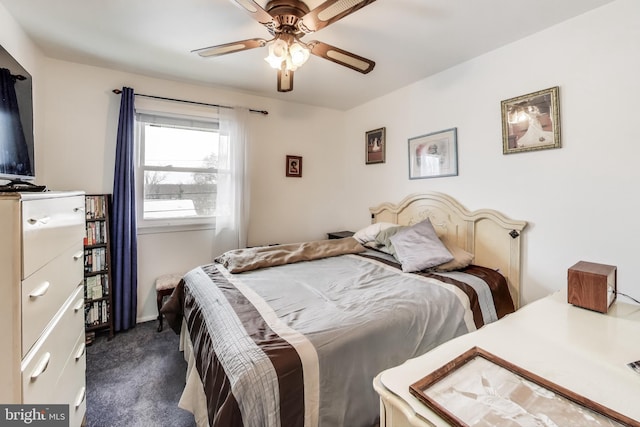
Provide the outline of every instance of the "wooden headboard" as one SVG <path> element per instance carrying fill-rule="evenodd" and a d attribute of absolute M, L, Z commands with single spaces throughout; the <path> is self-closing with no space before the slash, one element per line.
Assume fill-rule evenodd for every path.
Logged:
<path fill-rule="evenodd" d="M 520 305 L 521 233 L 528 223 L 510 219 L 501 213 L 491 209 L 483 209 L 470 212 L 456 200 L 446 194 L 435 192 L 410 195 L 398 203 L 383 203 L 378 206 L 370 208 L 372 223 L 387 222 L 403 225 L 412 225 L 429 217 L 439 236 L 446 236 L 460 247 L 474 254 L 474 264 L 498 270 L 506 277 L 516 310 Z"/>

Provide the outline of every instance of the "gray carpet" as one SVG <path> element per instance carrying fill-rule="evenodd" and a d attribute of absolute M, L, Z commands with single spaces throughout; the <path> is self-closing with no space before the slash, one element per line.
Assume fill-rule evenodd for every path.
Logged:
<path fill-rule="evenodd" d="M 98 335 L 93 344 L 87 347 L 87 427 L 195 427 L 193 415 L 177 406 L 185 381 L 186 364 L 181 353 L 178 349 L 178 336 L 165 324 L 165 330 L 157 333 L 157 321 L 139 324 L 131 330 L 116 334 L 112 340 L 107 340 L 107 335 Z"/>

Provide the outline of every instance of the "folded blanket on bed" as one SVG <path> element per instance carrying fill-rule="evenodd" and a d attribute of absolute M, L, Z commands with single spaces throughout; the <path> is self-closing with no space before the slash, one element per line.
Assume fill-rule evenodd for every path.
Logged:
<path fill-rule="evenodd" d="M 230 273 L 239 273 L 256 269 L 281 265 L 303 261 L 307 261 L 347 254 L 364 252 L 366 248 L 353 238 L 348 238 L 313 241 L 309 242 L 231 250 L 216 258 L 215 262 L 222 264 Z"/>
<path fill-rule="evenodd" d="M 214 261 L 223 265 L 230 273 L 237 273 L 302 261 L 307 261 L 347 254 L 366 252 L 366 248 L 353 238 L 349 238 L 324 240 L 299 243 L 231 250 L 217 257 Z M 180 334 L 183 313 L 184 299 L 184 281 L 181 281 L 165 304 L 161 307 L 161 313 L 164 314 L 170 326 L 176 333 Z"/>

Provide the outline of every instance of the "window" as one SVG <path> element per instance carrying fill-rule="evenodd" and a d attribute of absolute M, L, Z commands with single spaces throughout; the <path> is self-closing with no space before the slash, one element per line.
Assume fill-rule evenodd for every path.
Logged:
<path fill-rule="evenodd" d="M 200 118 L 182 117 L 144 113 L 136 114 L 138 130 L 137 135 L 138 157 L 137 185 L 138 223 L 140 227 L 174 226 L 200 224 L 210 224 L 214 222 L 216 210 L 217 181 L 220 174 L 226 172 L 219 169 L 219 164 L 227 164 L 220 156 L 220 147 L 229 139 L 220 134 L 217 121 Z M 229 150 L 222 149 L 223 154 Z"/>

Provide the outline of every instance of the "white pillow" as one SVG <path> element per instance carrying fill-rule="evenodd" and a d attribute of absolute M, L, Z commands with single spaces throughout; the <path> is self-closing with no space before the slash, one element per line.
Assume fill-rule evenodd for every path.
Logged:
<path fill-rule="evenodd" d="M 390 223 L 384 222 L 379 222 L 370 225 L 356 232 L 353 236 L 359 243 L 363 244 L 375 240 L 376 236 L 380 231 L 388 228 L 397 226 L 397 224 Z"/>
<path fill-rule="evenodd" d="M 414 272 L 419 271 L 451 261 L 454 257 L 447 249 L 437 235 L 429 219 L 428 219 L 409 227 L 403 228 L 391 237 L 390 240 L 396 252 L 396 257 L 401 264 L 403 272 Z"/>

